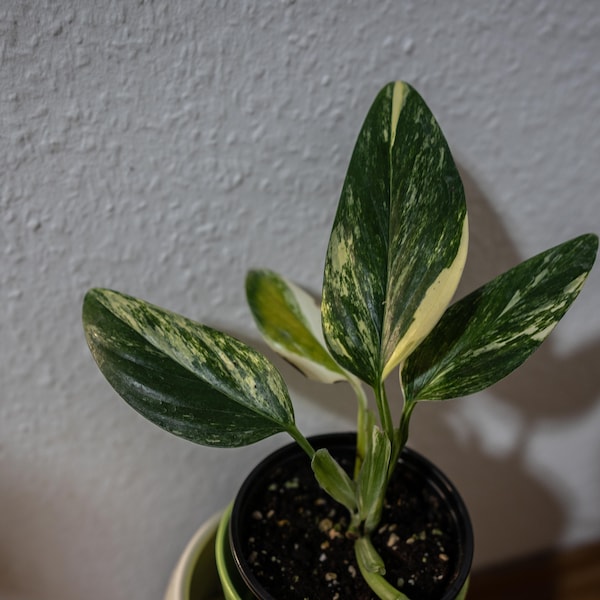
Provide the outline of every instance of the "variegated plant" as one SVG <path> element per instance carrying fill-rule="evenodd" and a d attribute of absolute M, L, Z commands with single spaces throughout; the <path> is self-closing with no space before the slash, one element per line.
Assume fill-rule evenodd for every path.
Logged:
<path fill-rule="evenodd" d="M 246 283 L 247 298 L 258 327 L 269 345 L 309 377 L 327 383 L 347 381 L 357 396 L 357 457 L 354 473 L 348 475 L 324 448 L 316 452 L 296 426 L 288 390 L 278 370 L 264 356 L 230 336 L 130 296 L 104 289 L 91 289 L 84 299 L 83 320 L 88 344 L 102 372 L 120 395 L 145 417 L 174 434 L 207 446 L 235 447 L 249 444 L 279 432 L 288 432 L 310 456 L 314 473 L 321 486 L 351 512 L 351 528 L 357 533 L 356 556 L 362 574 L 379 598 L 407 598 L 385 580 L 383 563 L 369 540 L 379 520 L 387 484 L 407 439 L 410 419 L 417 402 L 468 395 L 488 387 L 520 365 L 545 339 L 579 293 L 596 256 L 598 240 L 594 234 L 581 235 L 520 264 L 449 307 L 465 263 L 468 241 L 467 211 L 459 174 L 438 124 L 419 94 L 405 82 L 386 85 L 375 99 L 359 135 L 347 173 L 326 256 L 321 308 L 300 288 L 269 270 L 250 271 Z M 399 373 L 403 395 L 400 421 L 394 423 L 384 383 L 393 372 Z M 377 408 L 369 410 L 363 385 L 373 389 Z"/>

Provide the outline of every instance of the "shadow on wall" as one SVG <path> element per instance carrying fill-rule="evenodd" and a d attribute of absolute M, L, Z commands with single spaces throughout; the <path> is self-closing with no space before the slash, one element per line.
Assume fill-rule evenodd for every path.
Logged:
<path fill-rule="evenodd" d="M 557 546 L 564 531 L 566 516 L 560 500 L 525 462 L 530 437 L 539 423 L 553 419 L 566 420 L 579 417 L 592 409 L 600 387 L 598 378 L 590 379 L 589 375 L 600 362 L 600 341 L 583 347 L 567 356 L 557 355 L 551 335 L 522 367 L 492 388 L 481 398 L 473 398 L 493 422 L 496 412 L 513 415 L 519 426 L 512 428 L 501 420 L 491 425 L 502 434 L 502 427 L 515 430 L 505 432 L 509 439 L 501 452 L 491 451 L 485 439 L 486 431 L 477 431 L 475 422 L 468 422 L 459 434 L 452 423 L 464 418 L 466 407 L 458 400 L 442 403 L 424 403 L 416 410 L 413 418 L 410 444 L 440 465 L 457 485 L 469 506 L 476 534 L 476 552 L 475 567 L 520 557 Z M 462 296 L 529 257 L 520 255 L 497 214 L 469 174 L 461 169 L 469 209 L 471 236 L 469 257 L 457 297 Z M 340 423 L 354 422 L 355 406 L 352 394 L 346 384 L 325 387 L 308 381 L 288 367 L 285 375 L 294 396 L 299 393 L 315 401 L 339 417 Z M 391 381 L 390 399 L 397 392 L 397 382 Z"/>
<path fill-rule="evenodd" d="M 500 456 L 486 453 L 479 443 L 453 444 L 452 452 L 458 453 L 453 462 L 461 471 L 461 488 L 469 502 L 477 534 L 477 556 L 484 563 L 496 559 L 517 557 L 530 552 L 557 547 L 567 518 L 559 501 L 525 462 L 530 438 L 537 425 L 552 419 L 566 420 L 580 417 L 592 409 L 600 387 L 600 379 L 588 377 L 600 360 L 600 341 L 589 344 L 568 355 L 559 356 L 551 335 L 522 367 L 496 385 L 488 392 L 500 409 L 518 416 L 519 425 L 509 451 Z M 461 173 L 467 197 L 471 223 L 471 250 L 459 293 L 464 294 L 529 257 L 520 256 L 502 223 L 477 185 L 463 169 Z"/>

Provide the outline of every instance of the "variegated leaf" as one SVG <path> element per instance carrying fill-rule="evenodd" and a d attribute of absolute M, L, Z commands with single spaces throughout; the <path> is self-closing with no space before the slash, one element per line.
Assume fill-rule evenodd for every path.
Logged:
<path fill-rule="evenodd" d="M 92 289 L 85 296 L 83 311 L 84 327 L 88 344 L 101 371 L 119 394 L 134 408 L 149 420 L 176 435 L 209 446 L 236 447 L 252 443 L 281 431 L 294 429 L 294 415 L 286 386 L 277 370 L 266 358 L 235 338 L 145 302 L 117 292 L 103 289 Z"/>
<path fill-rule="evenodd" d="M 406 362 L 402 370 L 402 382 L 406 398 L 410 400 L 441 400 L 470 394 L 485 389 L 514 370 L 541 344 L 565 313 L 580 291 L 595 259 L 599 239 L 594 234 L 586 234 L 550 249 L 524 262 L 496 278 L 451 306 L 430 334 Z"/>
<path fill-rule="evenodd" d="M 325 448 L 320 448 L 314 454 L 311 461 L 311 467 L 316 479 L 323 490 L 325 490 L 330 496 L 343 505 L 352 513 L 357 509 L 355 483 L 341 466 L 331 455 L 329 451 Z"/>
<path fill-rule="evenodd" d="M 385 86 L 373 103 L 358 138 L 344 184 L 327 251 L 322 308 L 325 339 L 336 361 L 345 368 L 371 385 L 384 378 L 411 353 L 434 326 L 451 300 L 461 275 L 466 256 L 468 233 L 466 209 L 462 184 L 445 139 L 435 119 L 418 93 L 406 83 L 396 82 Z"/>
<path fill-rule="evenodd" d="M 269 346 L 304 373 L 309 378 L 327 383 L 331 383 L 348 379 L 343 370 L 333 359 L 326 348 L 322 332 L 320 307 L 311 296 L 294 284 L 270 270 L 253 270 L 248 273 L 246 280 L 246 292 L 248 303 L 261 334 Z"/>

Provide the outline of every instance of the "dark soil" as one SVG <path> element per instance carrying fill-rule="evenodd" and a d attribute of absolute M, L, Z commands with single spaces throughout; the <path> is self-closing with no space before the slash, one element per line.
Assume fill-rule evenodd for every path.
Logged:
<path fill-rule="evenodd" d="M 275 599 L 304 600 L 376 600 L 375 596 L 362 579 L 354 557 L 353 540 L 345 535 L 349 513 L 320 489 L 316 483 L 308 462 L 305 458 L 294 469 L 274 467 L 269 474 L 267 488 L 261 498 L 254 497 L 250 521 L 247 525 L 245 555 L 255 575 Z M 421 478 L 417 472 L 407 468 L 400 462 L 388 491 L 387 500 L 378 531 L 372 534 L 372 541 L 385 562 L 387 580 L 414 600 L 439 600 L 457 572 L 456 524 L 450 515 L 439 510 L 442 500 L 439 492 Z M 345 468 L 351 469 L 350 461 L 346 460 Z"/>

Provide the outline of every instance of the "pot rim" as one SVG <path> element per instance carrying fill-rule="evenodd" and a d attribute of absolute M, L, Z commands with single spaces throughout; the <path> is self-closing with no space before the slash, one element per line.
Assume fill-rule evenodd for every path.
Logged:
<path fill-rule="evenodd" d="M 472 524 L 465 504 L 457 489 L 447 476 L 433 463 L 415 450 L 405 447 L 399 458 L 406 466 L 420 472 L 445 502 L 455 524 L 460 539 L 458 540 L 459 554 L 458 566 L 453 580 L 440 600 L 451 600 L 458 597 L 466 584 L 471 568 L 474 550 L 474 544 Z M 269 470 L 275 464 L 292 460 L 297 456 L 305 454 L 296 443 L 292 442 L 274 451 L 257 464 L 243 482 L 234 500 L 231 518 L 229 522 L 229 539 L 234 562 L 245 583 L 255 595 L 263 600 L 278 600 L 265 590 L 253 574 L 250 566 L 241 551 L 242 543 L 241 524 L 245 506 L 249 499 L 256 480 L 262 478 L 262 473 Z M 316 449 L 325 447 L 329 449 L 355 446 L 356 436 L 355 432 L 338 432 L 327 434 L 319 434 L 308 438 L 312 446 Z"/>

